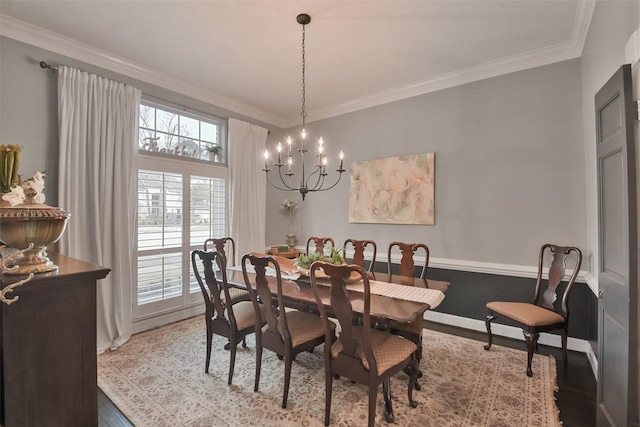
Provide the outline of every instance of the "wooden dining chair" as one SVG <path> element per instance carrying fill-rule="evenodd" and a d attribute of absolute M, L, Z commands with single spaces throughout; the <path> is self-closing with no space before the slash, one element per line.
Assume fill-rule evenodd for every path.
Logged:
<path fill-rule="evenodd" d="M 215 250 L 226 257 L 227 265 L 229 267 L 235 265 L 235 242 L 233 238 L 229 237 L 223 237 L 221 238 L 209 238 L 205 240 L 203 247 L 204 251 Z M 233 304 L 240 301 L 250 301 L 250 297 L 248 292 L 244 290 L 232 287 L 229 291 L 229 294 L 231 298 L 231 303 Z"/>
<path fill-rule="evenodd" d="M 324 253 L 325 246 L 327 246 L 330 242 L 329 253 L 334 248 L 335 244 L 333 239 L 329 237 L 321 238 L 323 237 L 310 237 L 307 242 L 306 247 L 306 255 L 310 255 L 310 244 L 313 242 L 315 248 L 314 252 L 319 253 Z"/>
<path fill-rule="evenodd" d="M 257 316 L 261 316 L 265 324 L 263 328 L 256 330 L 256 370 L 254 391 L 258 391 L 261 371 L 262 354 L 263 348 L 274 352 L 279 358 L 284 359 L 285 367 L 284 386 L 282 408 L 286 408 L 293 360 L 298 353 L 305 351 L 312 352 L 315 347 L 325 342 L 325 332 L 322 321 L 319 316 L 296 310 L 285 310 L 283 284 L 280 267 L 277 261 L 272 257 L 247 254 L 242 259 L 243 276 Z M 272 293 L 266 273 L 268 267 L 272 268 L 276 275 L 271 281 L 275 281 L 276 295 L 272 299 Z M 255 271 L 255 275 L 250 276 L 247 271 L 248 264 L 252 265 Z M 295 283 L 287 281 L 288 285 L 295 287 Z M 330 333 L 329 342 L 334 342 Z"/>
<path fill-rule="evenodd" d="M 370 309 L 370 283 L 365 271 L 362 267 L 355 265 L 336 265 L 321 261 L 312 263 L 310 274 L 312 287 L 325 332 L 325 341 L 329 342 L 333 329 L 333 322 L 329 320 L 325 306 L 318 290 L 317 276 L 320 269 L 329 277 L 331 282 L 330 307 L 339 324 L 341 332 L 333 345 L 324 345 L 325 369 L 325 426 L 329 426 L 331 405 L 333 379 L 336 374 L 368 386 L 368 427 L 374 426 L 375 421 L 376 403 L 379 386 L 382 382 L 385 405 L 386 422 L 394 422 L 390 386 L 390 377 L 408 367 L 411 375 L 408 386 L 408 398 L 410 406 L 415 408 L 418 404 L 412 399 L 417 375 L 416 344 L 402 337 L 372 328 Z M 361 277 L 364 284 L 364 293 L 357 303 L 363 307 L 362 313 L 354 312 L 350 295 L 346 288 L 347 280 L 352 278 L 352 272 L 357 272 Z"/>
<path fill-rule="evenodd" d="M 347 250 L 349 249 L 353 251 L 353 255 L 350 263 L 363 267 L 370 279 L 375 279 L 374 269 L 377 255 L 377 247 L 375 242 L 371 240 L 366 240 L 346 239 L 343 245 L 343 250 L 342 254 L 346 259 Z M 365 250 L 367 247 L 371 247 L 373 252 L 370 259 L 366 259 Z"/>
<path fill-rule="evenodd" d="M 428 288 L 426 277 L 429 259 L 429 250 L 428 246 L 422 243 L 409 243 L 394 241 L 389 245 L 388 252 L 388 280 L 391 282 L 409 286 L 415 286 L 415 281 L 416 263 L 414 257 L 417 254 L 424 254 L 425 261 L 417 276 Z M 413 341 L 417 346 L 416 357 L 419 366 L 421 361 L 423 348 L 422 341 L 422 335 L 424 324 L 422 317 L 418 317 L 414 322 L 408 323 L 403 323 L 391 321 L 389 325 L 391 332 L 405 337 Z M 400 250 L 401 255 L 401 259 L 398 271 L 397 278 L 394 280 L 392 273 L 392 256 Z M 416 389 L 421 390 L 420 384 L 416 381 Z M 419 369 L 418 378 L 422 378 L 422 373 Z"/>
<path fill-rule="evenodd" d="M 562 329 L 561 339 L 563 356 L 563 363 L 567 365 L 567 343 L 569 316 L 568 300 L 581 266 L 582 256 L 580 249 L 572 246 L 559 246 L 552 244 L 545 244 L 540 248 L 537 279 L 532 302 L 510 302 L 496 301 L 487 303 L 488 314 L 485 321 L 488 337 L 488 344 L 483 347 L 488 351 L 492 345 L 492 338 L 491 323 L 500 315 L 514 321 L 522 328 L 527 348 L 527 376 L 532 377 L 531 365 L 534 351 L 538 351 L 538 340 L 540 332 L 544 332 Z M 565 277 L 567 260 L 571 253 L 575 253 L 572 272 L 565 286 L 561 286 Z M 543 279 L 543 267 L 547 259 L 552 263 L 548 269 L 547 280 Z"/>
<path fill-rule="evenodd" d="M 205 374 L 209 371 L 213 333 L 227 338 L 232 342 L 242 341 L 246 347 L 246 335 L 253 333 L 256 329 L 256 324 L 261 325 L 260 317 L 256 315 L 253 304 L 248 301 L 242 301 L 231 304 L 226 303 L 231 300 L 226 272 L 226 258 L 219 252 L 194 250 L 191 255 L 192 268 L 200 288 L 205 302 L 205 317 L 207 340 Z M 228 384 L 232 383 L 236 354 L 236 346 L 230 346 L 230 360 Z M 221 280 L 217 279 L 214 269 L 214 262 L 220 271 Z M 200 259 L 200 267 L 197 260 Z"/>

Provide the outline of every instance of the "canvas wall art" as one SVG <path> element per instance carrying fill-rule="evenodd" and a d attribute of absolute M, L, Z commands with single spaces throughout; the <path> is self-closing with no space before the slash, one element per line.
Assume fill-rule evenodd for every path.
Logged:
<path fill-rule="evenodd" d="M 349 216 L 349 223 L 415 224 L 434 225 L 434 165 L 435 153 L 420 154 L 356 162 L 351 164 L 350 187 Z"/>

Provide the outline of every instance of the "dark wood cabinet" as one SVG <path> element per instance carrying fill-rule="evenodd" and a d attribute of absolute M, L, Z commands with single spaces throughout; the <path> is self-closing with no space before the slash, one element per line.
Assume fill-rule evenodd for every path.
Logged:
<path fill-rule="evenodd" d="M 97 281 L 107 276 L 109 269 L 57 254 L 49 254 L 49 258 L 60 267 L 57 272 L 38 274 L 31 280 L 6 294 L 7 299 L 18 295 L 19 300 L 9 305 L 0 302 L 0 422 L 7 427 L 20 426 L 98 426 L 97 401 L 96 290 Z M 25 277 L 0 274 L 0 285 L 1 289 Z"/>

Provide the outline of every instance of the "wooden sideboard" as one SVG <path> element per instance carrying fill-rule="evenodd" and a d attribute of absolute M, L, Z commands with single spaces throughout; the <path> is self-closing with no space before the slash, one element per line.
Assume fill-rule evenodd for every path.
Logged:
<path fill-rule="evenodd" d="M 7 427 L 20 426 L 98 426 L 97 393 L 96 296 L 96 281 L 107 276 L 109 269 L 58 254 L 48 254 L 49 258 L 60 268 L 57 272 L 37 274 L 28 282 L 7 293 L 8 300 L 18 295 L 18 300 L 9 305 L 0 301 L 0 422 Z M 0 274 L 0 290 L 26 277 Z"/>

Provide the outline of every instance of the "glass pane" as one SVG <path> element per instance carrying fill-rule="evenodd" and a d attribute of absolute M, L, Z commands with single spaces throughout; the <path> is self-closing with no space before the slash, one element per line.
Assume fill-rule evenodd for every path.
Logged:
<path fill-rule="evenodd" d="M 171 134 L 176 135 L 178 134 L 178 115 L 176 114 L 161 110 L 157 110 L 156 121 L 157 119 L 156 128 L 157 130 Z"/>
<path fill-rule="evenodd" d="M 218 142 L 218 131 L 219 127 L 213 124 L 205 122 L 201 122 L 201 135 L 200 139 L 204 141 L 211 142 Z"/>
<path fill-rule="evenodd" d="M 177 297 L 182 295 L 182 257 L 180 253 L 167 254 L 148 256 L 142 256 L 138 257 L 138 281 L 137 295 L 138 305 L 141 305 L 171 298 Z"/>
<path fill-rule="evenodd" d="M 183 157 L 200 158 L 200 150 L 198 141 L 193 139 L 181 137 L 180 142 L 180 148 L 178 154 Z"/>
<path fill-rule="evenodd" d="M 139 143 L 138 148 L 148 151 L 154 151 L 157 146 L 156 138 L 154 138 L 155 134 L 154 130 L 139 128 Z"/>
<path fill-rule="evenodd" d="M 139 121 L 139 128 L 155 129 L 155 109 L 156 108 L 140 104 Z"/>
<path fill-rule="evenodd" d="M 192 176 L 190 182 L 191 194 L 190 207 L 191 211 L 190 230 L 190 245 L 194 246 L 201 247 L 206 239 L 212 237 L 224 237 L 226 234 L 225 211 L 225 179 Z"/>
<path fill-rule="evenodd" d="M 138 250 L 159 249 L 170 247 L 180 247 L 182 243 L 182 176 L 177 174 L 140 170 L 138 174 Z"/>
<path fill-rule="evenodd" d="M 180 115 L 180 130 L 179 134 L 182 136 L 185 136 L 197 139 L 200 137 L 199 132 L 199 121 L 195 119 Z"/>
<path fill-rule="evenodd" d="M 156 152 L 172 154 L 172 153 L 176 152 L 178 146 L 179 146 L 178 142 L 179 140 L 177 136 L 169 134 L 157 132 L 157 138 L 158 136 L 157 144 L 157 148 Z"/>

